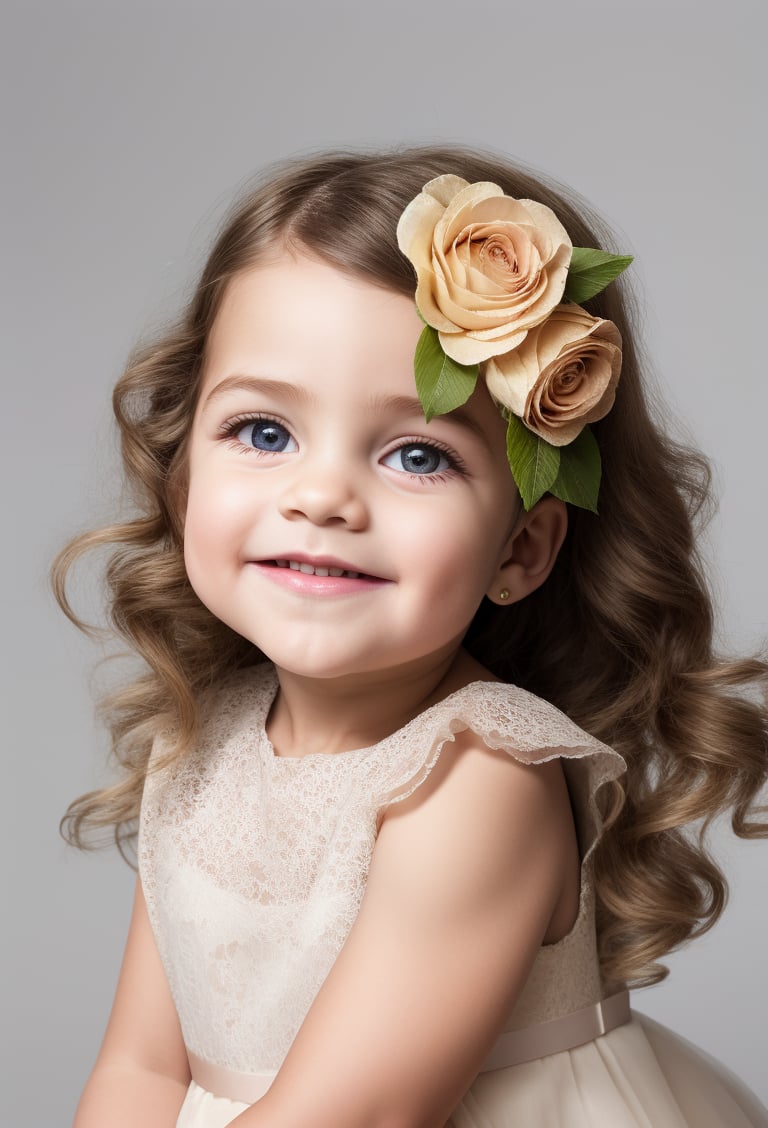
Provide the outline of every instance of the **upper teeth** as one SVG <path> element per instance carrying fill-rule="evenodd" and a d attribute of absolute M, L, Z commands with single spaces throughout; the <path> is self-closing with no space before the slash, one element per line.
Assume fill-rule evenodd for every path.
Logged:
<path fill-rule="evenodd" d="M 278 567 L 288 567 L 293 570 L 299 571 L 306 574 L 313 574 L 322 577 L 337 577 L 346 576 L 352 578 L 358 578 L 360 574 L 355 571 L 350 571 L 335 567 L 318 566 L 314 566 L 308 563 L 284 559 L 277 559 L 275 562 Z"/>

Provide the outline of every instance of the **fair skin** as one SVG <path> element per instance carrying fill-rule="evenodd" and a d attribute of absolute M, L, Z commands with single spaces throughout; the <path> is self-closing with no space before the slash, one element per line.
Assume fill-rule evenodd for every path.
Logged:
<path fill-rule="evenodd" d="M 309 256 L 276 250 L 273 257 L 231 281 L 208 342 L 198 406 L 190 435 L 184 554 L 191 584 L 212 612 L 258 646 L 275 664 L 281 685 L 267 728 L 278 755 L 331 754 L 377 742 L 449 692 L 490 675 L 461 649 L 461 639 L 484 594 L 512 605 L 546 580 L 565 533 L 565 508 L 552 498 L 523 514 L 506 464 L 503 422 L 482 384 L 462 411 L 426 423 L 414 395 L 413 354 L 422 326 L 409 299 L 348 276 Z M 267 1095 L 233 1121 L 241 1127 L 418 1128 L 445 1124 L 511 1011 L 539 947 L 568 933 L 578 908 L 578 852 L 564 779 L 557 762 L 529 768 L 464 732 L 440 759 L 426 783 L 383 816 L 359 918 Z M 121 977 L 102 1051 L 78 1112 L 76 1128 L 173 1125 L 188 1078 L 183 1042 L 139 889 Z M 123 1122 L 124 1087 L 140 1092 Z"/>

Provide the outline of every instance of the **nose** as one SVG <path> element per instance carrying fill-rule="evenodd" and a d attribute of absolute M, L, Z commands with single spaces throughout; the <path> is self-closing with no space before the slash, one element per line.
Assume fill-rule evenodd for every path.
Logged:
<path fill-rule="evenodd" d="M 353 471 L 336 460 L 320 464 L 314 460 L 296 468 L 296 472 L 290 483 L 286 485 L 279 499 L 279 509 L 283 517 L 289 520 L 306 520 L 318 526 L 343 525 L 354 531 L 362 530 L 367 527 L 369 516 L 368 508 L 361 491 L 361 484 L 355 482 Z"/>

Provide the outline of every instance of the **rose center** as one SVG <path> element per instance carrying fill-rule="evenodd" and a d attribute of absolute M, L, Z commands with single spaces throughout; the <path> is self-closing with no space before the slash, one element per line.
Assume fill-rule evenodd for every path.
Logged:
<path fill-rule="evenodd" d="M 519 270 L 517 259 L 509 253 L 505 244 L 497 239 L 486 239 L 481 249 L 480 257 L 490 260 L 495 267 L 512 274 L 517 274 Z"/>
<path fill-rule="evenodd" d="M 575 390 L 584 378 L 585 372 L 585 366 L 582 360 L 577 360 L 570 365 L 563 372 L 559 373 L 554 382 L 552 391 L 556 395 L 567 395 Z"/>
<path fill-rule="evenodd" d="M 497 245 L 490 248 L 490 255 L 498 265 L 502 265 L 513 272 L 517 272 L 517 266 L 516 262 L 510 262 L 509 258 L 504 250 Z"/>

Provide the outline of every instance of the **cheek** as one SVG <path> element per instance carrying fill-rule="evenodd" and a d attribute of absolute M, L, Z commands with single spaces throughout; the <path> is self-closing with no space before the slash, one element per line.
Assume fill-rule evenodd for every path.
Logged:
<path fill-rule="evenodd" d="M 454 613 L 474 613 L 498 569 L 505 535 L 495 512 L 489 512 L 488 507 L 470 496 L 432 514 L 419 514 L 405 525 L 401 522 L 398 529 L 416 569 L 413 578 L 428 588 L 431 598 L 439 600 L 446 610 L 450 607 Z"/>
<path fill-rule="evenodd" d="M 228 474 L 214 468 L 204 468 L 190 477 L 185 518 L 185 534 L 198 539 L 209 540 L 215 538 L 227 541 L 243 532 L 254 518 L 254 510 L 257 505 L 257 492 L 248 473 Z"/>
<path fill-rule="evenodd" d="M 183 548 L 185 568 L 190 584 L 203 603 L 210 606 L 206 580 L 212 572 L 212 564 L 209 549 L 217 540 L 215 530 L 206 534 L 207 524 L 204 513 L 191 492 L 190 494 L 185 515 Z"/>
<path fill-rule="evenodd" d="M 184 558 L 188 577 L 197 594 L 205 603 L 209 602 L 207 589 L 236 558 L 238 543 L 242 537 L 245 524 L 244 499 L 238 491 L 223 488 L 208 476 L 192 474 L 189 485 L 184 521 Z"/>

